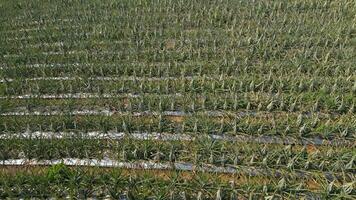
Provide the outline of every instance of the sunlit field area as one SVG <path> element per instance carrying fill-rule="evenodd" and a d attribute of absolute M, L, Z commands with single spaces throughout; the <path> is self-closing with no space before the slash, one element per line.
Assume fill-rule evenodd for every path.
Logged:
<path fill-rule="evenodd" d="M 96 0 L 92 1 L 58 0 L 0 0 L 0 199 L 12 198 L 97 199 L 120 199 L 124 200 L 145 199 L 216 200 L 271 199 L 356 199 L 356 17 L 356 0 Z"/>

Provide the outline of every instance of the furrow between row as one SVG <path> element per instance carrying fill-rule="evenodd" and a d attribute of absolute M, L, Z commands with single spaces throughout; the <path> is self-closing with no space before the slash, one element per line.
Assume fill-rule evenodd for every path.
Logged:
<path fill-rule="evenodd" d="M 27 131 L 22 133 L 9 133 L 0 135 L 0 139 L 4 140 L 9 139 L 59 139 L 78 138 L 90 140 L 121 140 L 127 138 L 138 140 L 147 140 L 170 141 L 192 141 L 200 139 L 207 139 L 224 141 L 229 142 L 248 143 L 271 144 L 294 145 L 323 145 L 339 147 L 349 146 L 353 146 L 356 144 L 354 141 L 339 139 L 335 139 L 329 140 L 316 137 L 312 138 L 304 138 L 284 137 L 264 135 L 259 136 L 239 135 L 234 136 L 223 134 L 203 134 L 199 135 L 175 133 L 175 134 L 170 133 L 144 132 L 124 133 L 126 132 L 113 132 L 115 131 L 105 132 L 96 131 L 88 132 L 40 132 L 41 131 L 31 132 Z"/>
<path fill-rule="evenodd" d="M 12 159 L 4 160 L 0 161 L 0 165 L 5 166 L 49 166 L 59 164 L 63 164 L 69 166 L 103 167 L 110 168 L 140 169 L 143 170 L 171 170 L 207 172 L 211 173 L 234 174 L 246 174 L 253 177 L 255 176 L 282 177 L 285 175 L 296 177 L 297 176 L 301 178 L 306 178 L 310 176 L 310 173 L 306 171 L 298 171 L 288 172 L 280 170 L 272 169 L 267 169 L 255 167 L 245 166 L 227 166 L 223 167 L 212 165 L 206 164 L 202 164 L 198 166 L 191 163 L 183 162 L 162 163 L 149 161 L 123 162 L 118 161 L 110 159 L 88 159 L 66 158 L 61 159 L 49 160 L 25 159 Z M 340 176 L 332 172 L 321 172 L 322 175 L 330 181 L 335 180 Z M 353 176 L 348 174 L 344 174 L 344 176 Z"/>
<path fill-rule="evenodd" d="M 135 94 L 131 93 L 119 94 L 110 94 L 106 93 L 102 94 L 92 93 L 67 93 L 65 94 L 40 94 L 42 95 L 36 94 L 15 95 L 9 96 L 0 96 L 0 99 L 37 99 L 35 98 L 42 99 L 83 99 L 102 98 L 137 98 L 141 97 L 146 94 Z M 160 96 L 165 97 L 179 97 L 184 96 L 180 93 L 175 93 L 173 94 L 160 94 Z"/>

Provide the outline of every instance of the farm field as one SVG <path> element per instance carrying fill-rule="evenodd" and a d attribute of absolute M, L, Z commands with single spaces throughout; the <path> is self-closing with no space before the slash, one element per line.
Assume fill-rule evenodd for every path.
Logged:
<path fill-rule="evenodd" d="M 356 1 L 310 0 L 124 0 L 83 1 L 23 0 L 6 1 L 1 0 L 0 5 L 0 199 L 36 198 L 77 199 L 214 199 L 356 199 L 356 15 Z"/>

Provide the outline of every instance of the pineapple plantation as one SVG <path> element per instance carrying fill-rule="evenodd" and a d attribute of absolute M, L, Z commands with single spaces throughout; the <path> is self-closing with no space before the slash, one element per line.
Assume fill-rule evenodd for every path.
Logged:
<path fill-rule="evenodd" d="M 4 0 L 0 2 L 0 199 L 36 198 L 77 199 L 214 199 L 356 199 L 356 110 L 356 1 L 312 0 L 142 0 L 101 1 Z"/>

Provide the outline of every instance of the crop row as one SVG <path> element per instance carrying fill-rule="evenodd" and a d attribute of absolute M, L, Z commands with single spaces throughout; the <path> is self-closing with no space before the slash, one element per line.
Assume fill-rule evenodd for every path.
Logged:
<path fill-rule="evenodd" d="M 310 92 L 326 93 L 352 95 L 356 90 L 356 82 L 353 83 L 349 80 L 336 79 L 335 82 L 324 82 L 328 79 L 318 82 L 316 78 L 312 80 L 304 79 L 299 77 L 295 78 L 288 78 L 276 77 L 278 78 L 252 76 L 232 77 L 225 77 L 215 78 L 203 76 L 201 77 L 159 78 L 155 79 L 135 79 L 131 80 L 127 78 L 122 80 L 119 78 L 102 77 L 96 78 L 74 78 L 60 77 L 47 80 L 43 80 L 39 79 L 35 80 L 14 80 L 7 82 L 5 78 L 0 85 L 0 91 L 2 95 L 11 95 L 31 93 L 37 94 L 58 93 L 96 92 L 105 93 L 119 92 L 144 93 L 158 93 L 162 94 L 182 92 L 199 93 L 221 93 L 252 92 L 289 93 L 297 95 Z M 67 80 L 59 80 L 61 79 L 69 79 Z"/>
<path fill-rule="evenodd" d="M 351 114 L 355 113 L 355 103 L 352 95 L 338 96 L 332 96 L 325 94 L 305 93 L 302 95 L 297 96 L 290 94 L 251 93 L 242 93 L 228 94 L 224 92 L 199 94 L 195 93 L 174 93 L 174 91 L 159 94 L 151 93 L 135 93 L 119 92 L 102 93 L 95 91 L 92 93 L 63 93 L 59 92 L 26 94 L 20 95 L 0 96 L 1 100 L 0 105 L 0 113 L 11 112 L 27 112 L 38 111 L 47 112 L 52 110 L 65 111 L 72 108 L 95 110 L 101 109 L 113 112 L 132 111 L 132 112 L 161 111 L 204 112 L 217 110 L 217 112 L 223 111 L 228 113 L 251 112 L 261 112 L 263 111 L 289 113 L 309 113 L 313 112 L 318 116 L 326 115 L 335 116 Z"/>
<path fill-rule="evenodd" d="M 134 117 L 147 116 L 157 116 L 161 115 L 165 116 L 182 117 L 188 117 L 198 115 L 202 115 L 212 117 L 236 117 L 240 118 L 245 117 L 259 117 L 264 116 L 270 118 L 272 117 L 277 118 L 283 116 L 293 116 L 300 115 L 300 118 L 305 117 L 313 121 L 315 126 L 322 120 L 333 120 L 337 117 L 344 118 L 352 116 L 353 112 L 352 111 L 343 114 L 335 113 L 326 113 L 320 112 L 314 109 L 312 112 L 298 112 L 282 111 L 275 109 L 272 113 L 271 105 L 267 106 L 269 113 L 259 108 L 257 110 L 245 109 L 230 109 L 226 106 L 222 109 L 214 107 L 208 108 L 204 106 L 202 108 L 198 103 L 198 106 L 193 103 L 187 106 L 178 101 L 162 101 L 162 99 L 158 99 L 157 101 L 150 101 L 139 99 L 129 100 L 125 98 L 120 99 L 116 99 L 112 101 L 106 99 L 97 104 L 94 104 L 99 100 L 95 99 L 84 99 L 78 100 L 74 99 L 66 100 L 53 100 L 31 99 L 20 100 L 6 99 L 6 96 L 4 101 L 0 106 L 0 115 L 5 116 L 41 116 L 72 115 L 90 115 L 107 116 L 130 115 Z"/>
<path fill-rule="evenodd" d="M 51 30 L 47 30 L 43 33 L 36 32 L 32 35 L 28 35 L 25 37 L 7 37 L 3 42 L 6 46 L 3 47 L 7 56 L 21 54 L 25 52 L 56 52 L 60 53 L 64 51 L 75 51 L 86 50 L 90 52 L 95 51 L 123 51 L 124 46 L 131 52 L 147 49 L 175 50 L 181 52 L 195 50 L 202 50 L 212 49 L 216 51 L 224 51 L 228 48 L 235 52 L 237 51 L 241 53 L 249 48 L 255 48 L 256 52 L 263 48 L 267 49 L 270 52 L 274 52 L 282 57 L 287 55 L 278 49 L 281 48 L 287 48 L 293 53 L 291 46 L 296 49 L 300 49 L 302 52 L 301 54 L 307 57 L 313 55 L 312 52 L 317 51 L 323 52 L 323 49 L 329 49 L 329 58 L 347 58 L 345 53 L 349 52 L 351 48 L 348 43 L 337 38 L 327 37 L 323 38 L 312 36 L 307 39 L 303 38 L 289 38 L 281 41 L 280 45 L 269 47 L 262 43 L 262 41 L 272 44 L 267 38 L 258 38 L 243 36 L 233 38 L 226 36 L 226 34 L 235 34 L 235 32 L 232 33 L 228 30 L 220 30 L 214 32 L 224 34 L 225 38 L 216 38 L 204 33 L 212 30 L 211 29 L 199 30 L 201 35 L 191 34 L 192 30 L 186 30 L 159 37 L 145 37 L 139 40 L 128 36 L 129 29 L 120 30 L 123 35 L 119 38 L 110 38 L 110 32 L 105 34 L 81 30 L 85 27 L 81 26 L 73 26 L 73 31 L 64 27 L 58 28 L 57 32 Z M 275 39 L 279 39 L 272 35 Z"/>
<path fill-rule="evenodd" d="M 327 64 L 335 64 L 335 60 L 341 62 L 352 61 L 352 48 L 343 44 L 328 44 L 331 43 L 337 43 L 340 41 L 328 42 L 323 42 L 316 39 L 302 42 L 292 40 L 287 43 L 286 41 L 275 48 L 267 39 L 264 39 L 267 44 L 263 44 L 260 39 L 256 41 L 250 38 L 226 41 L 228 40 L 202 39 L 198 39 L 190 37 L 184 38 L 174 38 L 159 39 L 151 41 L 147 39 L 138 41 L 128 39 L 126 42 L 125 39 L 113 41 L 109 39 L 103 39 L 103 36 L 91 39 L 92 33 L 88 33 L 74 32 L 65 34 L 61 32 L 57 39 L 53 39 L 57 36 L 51 32 L 52 36 L 44 35 L 45 36 L 38 35 L 36 40 L 32 41 L 32 36 L 24 39 L 18 38 L 13 41 L 3 49 L 5 61 L 16 61 L 12 59 L 27 59 L 32 56 L 38 59 L 52 58 L 55 56 L 62 57 L 71 54 L 86 58 L 89 51 L 92 57 L 98 57 L 98 54 L 109 56 L 116 55 L 124 57 L 130 55 L 136 59 L 143 58 L 153 58 L 148 54 L 153 54 L 154 58 L 164 60 L 166 56 L 177 58 L 181 55 L 190 58 L 203 58 L 214 57 L 214 53 L 225 57 L 225 59 L 242 59 L 246 56 L 251 59 L 256 59 L 268 61 L 276 61 L 278 58 L 280 63 L 289 59 L 295 59 L 300 61 L 309 59 L 314 64 L 318 63 Z M 63 40 L 62 37 L 68 37 L 70 41 Z M 291 48 L 287 52 L 280 49 Z M 54 46 L 50 45 L 52 42 Z M 292 48 L 287 46 L 294 46 Z M 136 54 L 139 53 L 140 57 Z M 299 45 L 304 44 L 304 46 Z"/>
<path fill-rule="evenodd" d="M 46 27 L 44 26 L 27 29 L 25 28 L 15 31 L 0 32 L 3 37 L 1 41 L 13 42 L 27 41 L 33 44 L 35 42 L 50 42 L 62 40 L 65 41 L 73 41 L 72 38 L 63 38 L 64 35 L 70 35 L 84 42 L 84 36 L 90 36 L 91 39 L 109 39 L 117 41 L 126 38 L 133 39 L 129 36 L 136 33 L 136 39 L 148 42 L 156 40 L 167 39 L 173 37 L 177 39 L 190 38 L 198 39 L 199 38 L 214 38 L 214 33 L 228 39 L 224 41 L 226 42 L 239 39 L 266 40 L 270 36 L 279 41 L 283 38 L 287 41 L 299 41 L 299 47 L 307 44 L 305 38 L 300 36 L 304 34 L 309 34 L 309 39 L 312 39 L 320 45 L 338 44 L 344 47 L 350 45 L 342 41 L 337 36 L 348 39 L 352 31 L 344 22 L 343 27 L 338 27 L 338 31 L 325 37 L 321 37 L 323 32 L 329 34 L 332 30 L 328 28 L 317 30 L 319 27 L 312 27 L 308 24 L 295 24 L 291 21 L 284 21 L 277 18 L 267 25 L 264 20 L 259 19 L 255 20 L 245 19 L 236 20 L 233 25 L 229 26 L 212 28 L 207 26 L 203 27 L 191 26 L 187 26 L 175 23 L 170 25 L 168 24 L 163 24 L 152 19 L 145 24 L 133 20 L 124 25 L 124 20 L 114 24 L 108 24 L 108 21 L 94 24 L 91 22 L 85 23 L 78 21 L 73 21 L 69 24 L 60 26 L 56 25 Z M 329 28 L 337 24 L 328 22 Z M 298 37 L 287 37 L 290 34 Z M 296 26 L 295 29 L 291 29 L 292 25 Z M 163 31 L 162 25 L 166 27 Z"/>
<path fill-rule="evenodd" d="M 238 76 L 226 76 L 225 74 L 208 76 L 209 75 L 195 76 L 185 76 L 181 74 L 181 76 L 168 76 L 165 74 L 159 77 L 155 76 L 151 77 L 147 76 L 136 76 L 138 75 L 131 76 L 127 76 L 123 75 L 119 76 L 100 76 L 88 77 L 84 76 L 84 78 L 75 76 L 45 76 L 33 77 L 29 78 L 25 77 L 9 78 L 7 77 L 0 80 L 0 83 L 20 82 L 45 81 L 66 81 L 64 80 L 73 81 L 77 80 L 80 81 L 93 81 L 97 80 L 108 81 L 164 81 L 168 80 L 183 81 L 183 80 L 190 81 L 196 81 L 200 82 L 209 81 L 234 81 L 243 80 L 247 78 L 247 74 L 242 75 Z M 322 81 L 335 81 L 336 83 L 341 82 L 343 85 L 343 81 L 348 82 L 353 82 L 351 76 L 347 77 L 325 78 L 317 76 L 310 80 L 311 84 L 310 89 L 315 89 L 315 86 L 320 85 Z M 264 83 L 269 84 L 269 82 L 280 82 L 284 80 L 284 79 L 291 80 L 280 76 L 270 76 L 256 76 L 257 80 L 262 78 L 266 79 L 260 84 Z M 308 77 L 299 76 L 303 81 L 307 81 L 306 78 Z M 252 82 L 251 87 L 254 88 L 253 84 Z M 342 80 L 346 78 L 346 81 Z M 282 85 L 285 83 L 279 83 Z M 300 86 L 301 88 L 304 86 Z"/>
<path fill-rule="evenodd" d="M 213 108 L 218 110 L 237 111 L 237 109 L 245 109 L 248 111 L 256 107 L 258 112 L 265 110 L 264 105 L 269 102 L 266 108 L 269 112 L 270 110 L 295 112 L 299 110 L 307 113 L 311 110 L 317 114 L 327 114 L 325 107 L 329 107 L 337 108 L 337 112 L 331 110 L 329 114 L 336 115 L 343 112 L 345 108 L 344 99 L 339 97 L 327 96 L 324 94 L 316 94 L 310 93 L 296 97 L 292 95 L 282 95 L 279 93 L 242 93 L 228 94 L 217 92 L 213 94 L 175 93 L 157 93 L 110 93 L 84 93 L 67 93 L 45 94 L 32 94 L 14 95 L 0 96 L 3 101 L 1 108 L 3 112 L 17 107 L 15 101 L 20 106 L 26 107 L 30 112 L 31 108 L 42 107 L 50 105 L 49 103 L 55 103 L 52 105 L 61 105 L 65 106 L 70 105 L 75 102 L 80 106 L 89 106 L 93 103 L 97 103 L 102 107 L 110 106 L 121 111 L 132 110 L 143 111 L 144 107 L 148 110 L 169 110 L 175 110 L 175 108 L 179 108 L 184 111 L 188 111 L 192 112 L 212 109 L 208 102 L 213 101 Z M 348 110 L 349 114 L 354 112 L 354 103 L 352 103 Z M 352 101 L 352 97 L 345 95 L 346 102 Z M 210 99 L 219 95 L 220 100 L 212 100 Z M 133 106 L 138 102 L 143 106 Z M 182 97 L 192 101 L 186 102 Z M 106 104 L 100 103 L 105 101 Z M 271 106 L 271 98 L 273 102 Z M 303 107 L 307 109 L 299 109 Z M 102 101 L 97 100 L 102 99 Z"/>
<path fill-rule="evenodd" d="M 80 115 L 70 115 L 70 113 L 63 113 L 63 115 L 13 115 L 1 116 L 0 130 L 4 132 L 21 132 L 28 129 L 32 131 L 63 131 L 76 129 L 81 130 L 105 131 L 116 130 L 124 132 L 146 131 L 151 132 L 166 132 L 173 133 L 177 132 L 182 133 L 188 132 L 195 133 L 208 133 L 212 134 L 221 133 L 227 133 L 235 135 L 238 133 L 242 133 L 250 135 L 285 135 L 298 137 L 315 136 L 323 138 L 355 138 L 355 119 L 351 116 L 347 116 L 332 118 L 324 118 L 316 116 L 307 116 L 302 114 L 296 115 L 287 115 L 283 114 L 270 115 L 259 113 L 255 115 L 235 116 L 226 115 L 223 117 L 210 116 L 205 113 L 190 114 L 189 117 L 174 114 L 154 113 L 150 112 L 142 113 L 136 116 L 128 111 L 125 115 L 115 114 L 111 116 L 104 115 L 90 115 L 86 116 Z"/>
<path fill-rule="evenodd" d="M 213 74 L 227 76 L 240 76 L 258 74 L 271 74 L 270 77 L 279 77 L 288 74 L 292 74 L 303 77 L 320 77 L 322 76 L 327 78 L 346 77 L 352 76 L 354 73 L 351 66 L 347 67 L 343 65 L 323 66 L 311 66 L 305 67 L 301 65 L 297 67 L 294 64 L 286 62 L 282 63 L 271 63 L 271 67 L 267 67 L 263 64 L 259 63 L 252 64 L 247 61 L 238 61 L 236 57 L 230 60 L 209 59 L 209 61 L 202 59 L 197 59 L 190 61 L 180 61 L 152 62 L 123 61 L 118 64 L 105 62 L 101 63 L 60 63 L 40 64 L 21 64 L 9 65 L 7 64 L 0 68 L 3 78 L 30 78 L 48 76 L 48 77 L 71 76 L 74 74 L 81 74 L 82 77 L 105 76 L 122 76 L 151 77 L 167 76 L 171 77 L 184 76 L 210 76 Z M 277 66 L 284 66 L 282 67 L 275 67 Z"/>
<path fill-rule="evenodd" d="M 292 94 L 250 93 L 237 93 L 233 94 L 221 93 L 205 93 L 201 94 L 187 93 L 165 93 L 161 94 L 149 93 L 98 93 L 79 93 L 29 94 L 19 95 L 1 96 L 0 113 L 15 111 L 49 111 L 43 108 L 50 107 L 59 109 L 60 106 L 65 110 L 69 108 L 78 108 L 97 109 L 102 108 L 113 111 L 132 111 L 136 112 L 153 111 L 175 111 L 194 112 L 214 110 L 220 111 L 235 112 L 265 111 L 286 112 L 294 113 L 295 112 L 301 112 L 308 113 L 313 112 L 320 115 L 330 114 L 335 116 L 341 114 L 351 114 L 355 112 L 354 103 L 352 96 L 346 95 L 342 97 L 335 97 L 325 94 L 305 93 L 296 97 Z"/>
<path fill-rule="evenodd" d="M 103 29 L 104 31 L 113 32 L 115 31 L 109 29 L 111 28 L 117 30 L 121 30 L 122 23 L 127 23 L 126 27 L 130 30 L 137 28 L 139 26 L 141 31 L 145 31 L 151 27 L 158 27 L 157 24 L 166 26 L 170 27 L 169 22 L 173 20 L 168 18 L 160 12 L 162 19 L 157 19 L 155 14 L 149 16 L 151 17 L 142 18 L 142 16 L 134 14 L 135 17 L 133 17 L 127 13 L 127 18 L 130 17 L 130 19 L 122 20 L 113 24 L 109 21 L 105 22 L 111 26 Z M 275 20 L 268 24 L 262 23 L 267 19 L 261 17 L 255 13 L 248 12 L 244 11 L 252 16 L 249 18 L 243 18 L 239 20 L 232 19 L 238 16 L 231 16 L 230 19 L 225 19 L 226 23 L 225 22 L 224 27 L 235 28 L 238 30 L 251 31 L 255 31 L 256 27 L 251 25 L 257 21 L 258 25 L 267 26 L 286 26 L 286 28 L 292 25 L 295 27 L 295 21 L 287 17 L 290 13 L 283 12 L 286 19 L 282 20 Z M 303 25 L 309 28 L 294 29 L 291 31 L 311 31 L 308 29 L 314 30 L 318 28 L 318 26 L 311 26 L 308 24 L 302 23 L 305 18 L 310 18 L 311 16 L 305 15 L 297 15 L 300 17 L 296 19 L 300 21 L 299 26 Z M 189 15 L 189 25 L 194 27 L 205 26 L 201 23 L 207 20 L 202 21 L 199 17 L 198 13 L 194 15 Z M 183 17 L 179 15 L 170 15 L 178 19 L 185 20 L 187 16 L 183 14 Z M 239 28 L 236 24 L 242 26 L 248 24 L 254 28 Z M 273 15 L 283 14 L 276 12 L 269 13 L 271 18 L 277 17 Z M 175 21 L 176 26 L 172 26 L 179 29 L 179 21 Z M 339 25 L 336 20 L 331 24 L 335 25 Z M 268 29 L 266 28 L 258 29 L 256 30 L 262 31 Z M 108 18 L 109 19 L 114 20 L 119 20 L 112 17 Z M 78 20 L 78 23 L 83 24 L 83 21 Z M 146 23 L 138 23 L 144 20 L 146 20 Z M 198 19 L 192 21 L 192 18 L 197 17 Z M 99 26 L 106 23 L 104 22 L 99 23 Z M 189 26 L 184 24 L 180 26 L 186 27 Z M 192 25 L 192 23 L 200 23 L 197 25 Z M 217 8 L 215 12 L 219 12 L 219 8 Z M 198 12 L 202 10 L 198 10 L 194 10 L 194 12 Z M 329 17 L 336 17 L 330 14 L 329 14 Z M 342 21 L 347 21 L 344 19 L 339 19 Z M 315 18 L 320 16 L 313 15 Z M 206 25 L 210 28 L 211 24 Z M 315 11 L 311 12 L 311 13 L 315 14 Z M 88 22 L 93 24 L 93 21 Z M 322 19 L 326 21 L 325 17 Z M 76 23 L 72 21 L 71 24 Z M 317 24 L 320 26 L 323 24 Z M 133 22 L 135 23 L 128 23 Z M 325 15 L 325 13 L 322 14 Z"/>
<path fill-rule="evenodd" d="M 276 66 L 292 65 L 297 68 L 306 64 L 309 65 L 322 65 L 323 60 L 328 59 L 325 51 L 313 51 L 315 59 L 304 58 L 304 54 L 297 53 L 285 59 L 278 58 L 278 55 L 274 55 L 270 52 L 256 50 L 254 46 L 248 50 L 240 53 L 227 48 L 226 51 L 214 51 L 213 49 L 205 50 L 200 49 L 180 52 L 181 51 L 170 51 L 162 50 L 158 47 L 157 49 L 148 49 L 129 51 L 90 51 L 84 50 L 76 51 L 44 52 L 25 52 L 21 55 L 16 54 L 2 56 L 2 65 L 19 65 L 41 63 L 46 63 L 50 62 L 55 63 L 61 63 L 65 60 L 70 63 L 107 62 L 125 62 L 130 61 L 151 63 L 158 62 L 165 62 L 169 61 L 174 62 L 182 62 L 211 59 L 214 60 L 220 60 L 224 67 L 227 65 L 227 60 L 243 63 L 252 64 L 264 62 L 265 66 L 270 68 Z M 341 59 L 333 59 L 327 63 L 330 66 L 344 66 L 346 69 L 350 67 L 352 68 L 352 60 L 347 60 L 347 58 L 343 58 Z M 353 56 L 352 51 L 349 51 L 346 56 Z M 236 64 L 227 68 L 232 69 L 236 68 Z"/>
<path fill-rule="evenodd" d="M 279 178 L 284 176 L 285 178 L 299 176 L 302 178 L 307 178 L 308 174 L 313 172 L 302 172 L 300 171 L 288 172 L 284 170 L 265 169 L 257 167 L 243 166 L 216 166 L 209 164 L 202 164 L 196 165 L 191 163 L 181 162 L 165 162 L 143 161 L 125 162 L 113 160 L 107 158 L 103 159 L 88 159 L 66 158 L 61 159 L 44 160 L 32 159 L 13 159 L 3 160 L 2 165 L 5 166 L 20 166 L 25 164 L 28 166 L 43 166 L 63 164 L 68 166 L 95 167 L 120 168 L 138 170 L 153 170 L 157 171 L 162 170 L 172 170 L 194 172 L 219 173 L 232 175 L 239 174 L 251 177 L 265 176 Z M 352 176 L 351 174 L 347 174 L 339 175 L 341 173 L 323 172 L 321 173 L 316 173 L 313 178 L 318 176 L 324 177 L 332 182 L 342 178 L 348 182 Z"/>
<path fill-rule="evenodd" d="M 234 200 L 238 198 L 260 198 L 268 196 L 275 198 L 300 197 L 328 198 L 347 197 L 352 197 L 352 183 L 342 182 L 331 182 L 324 178 L 319 178 L 320 184 L 314 184 L 315 182 L 307 179 L 303 180 L 295 178 L 281 178 L 277 180 L 261 178 L 259 179 L 233 177 L 227 180 L 216 175 L 198 172 L 190 174 L 173 171 L 169 173 L 160 171 L 142 172 L 132 170 L 130 171 L 119 169 L 110 170 L 71 168 L 67 167 L 62 164 L 58 164 L 50 167 L 32 168 L 31 173 L 21 168 L 16 169 L 17 175 L 10 174 L 8 169 L 2 169 L 0 176 L 0 184 L 1 198 L 79 198 L 79 199 L 92 197 L 96 198 L 133 199 L 161 199 L 213 199 L 217 200 L 226 199 Z M 311 188 L 314 192 L 305 192 Z"/>
<path fill-rule="evenodd" d="M 299 15 L 316 17 L 323 13 L 323 20 L 330 20 L 336 13 L 339 18 L 344 16 L 339 12 L 346 12 L 353 9 L 352 2 L 348 1 L 340 2 L 332 2 L 304 1 L 287 2 L 281 1 L 268 2 L 264 1 L 260 2 L 243 2 L 228 1 L 224 3 L 212 1 L 207 2 L 199 1 L 156 1 L 150 2 L 140 1 L 134 2 L 122 1 L 117 3 L 110 2 L 99 4 L 95 3 L 85 4 L 74 2 L 68 3 L 62 2 L 55 6 L 48 2 L 44 5 L 39 6 L 34 4 L 23 4 L 21 5 L 32 11 L 18 15 L 7 21 L 7 25 L 17 29 L 23 27 L 63 24 L 72 22 L 72 18 L 83 23 L 96 22 L 111 20 L 111 23 L 116 22 L 117 17 L 130 16 L 130 19 L 139 21 L 148 20 L 142 16 L 157 17 L 161 17 L 160 20 L 164 20 L 164 17 L 169 18 L 177 18 L 177 23 L 181 23 L 185 20 L 195 21 L 201 18 L 215 18 L 227 15 L 234 18 L 234 14 L 238 14 L 244 19 L 260 19 L 267 14 L 276 15 L 288 14 L 294 16 Z M 70 8 L 65 12 L 59 12 L 60 8 Z M 232 12 L 233 8 L 238 8 L 238 13 Z M 288 20 L 302 20 L 299 18 L 292 18 Z M 230 18 L 231 21 L 236 21 L 235 24 L 240 22 Z M 184 11 L 185 14 L 178 14 Z M 336 17 L 334 21 L 339 20 Z M 247 9 L 251 7 L 251 11 Z M 40 11 L 48 11 L 46 12 L 38 12 Z M 211 22 L 207 20 L 205 23 Z M 106 12 L 110 10 L 113 12 Z"/>
<path fill-rule="evenodd" d="M 127 139 L 119 140 L 87 140 L 80 138 L 73 138 L 69 139 L 42 139 L 30 140 L 14 139 L 0 140 L 1 151 L 1 160 L 28 158 L 41 160 L 69 158 L 89 159 L 93 158 L 98 159 L 103 159 L 107 158 L 120 161 L 128 161 L 132 162 L 140 160 L 149 160 L 159 162 L 185 162 L 197 164 L 212 164 L 216 166 L 254 166 L 258 167 L 290 170 L 314 171 L 351 172 L 355 168 L 355 164 L 354 160 L 356 157 L 349 148 L 334 148 L 310 146 L 302 147 L 287 145 L 287 146 L 275 144 L 271 145 L 247 144 L 232 142 L 203 139 L 185 142 L 179 141 L 160 141 Z"/>
<path fill-rule="evenodd" d="M 87 140 L 121 140 L 126 138 L 138 140 L 147 140 L 170 141 L 194 141 L 203 138 L 221 141 L 230 141 L 240 143 L 274 144 L 295 145 L 322 145 L 340 147 L 349 147 L 356 146 L 352 140 L 335 139 L 329 140 L 318 138 L 306 138 L 284 137 L 263 135 L 259 136 L 239 135 L 231 136 L 223 134 L 201 134 L 187 133 L 183 134 L 179 133 L 161 133 L 135 132 L 131 133 L 111 131 L 105 132 L 96 131 L 86 132 L 75 131 L 67 132 L 45 132 L 41 131 L 31 132 L 31 130 L 26 130 L 25 132 L 19 133 L 8 133 L 0 135 L 0 139 L 48 139 L 60 139 L 81 138 Z"/>

